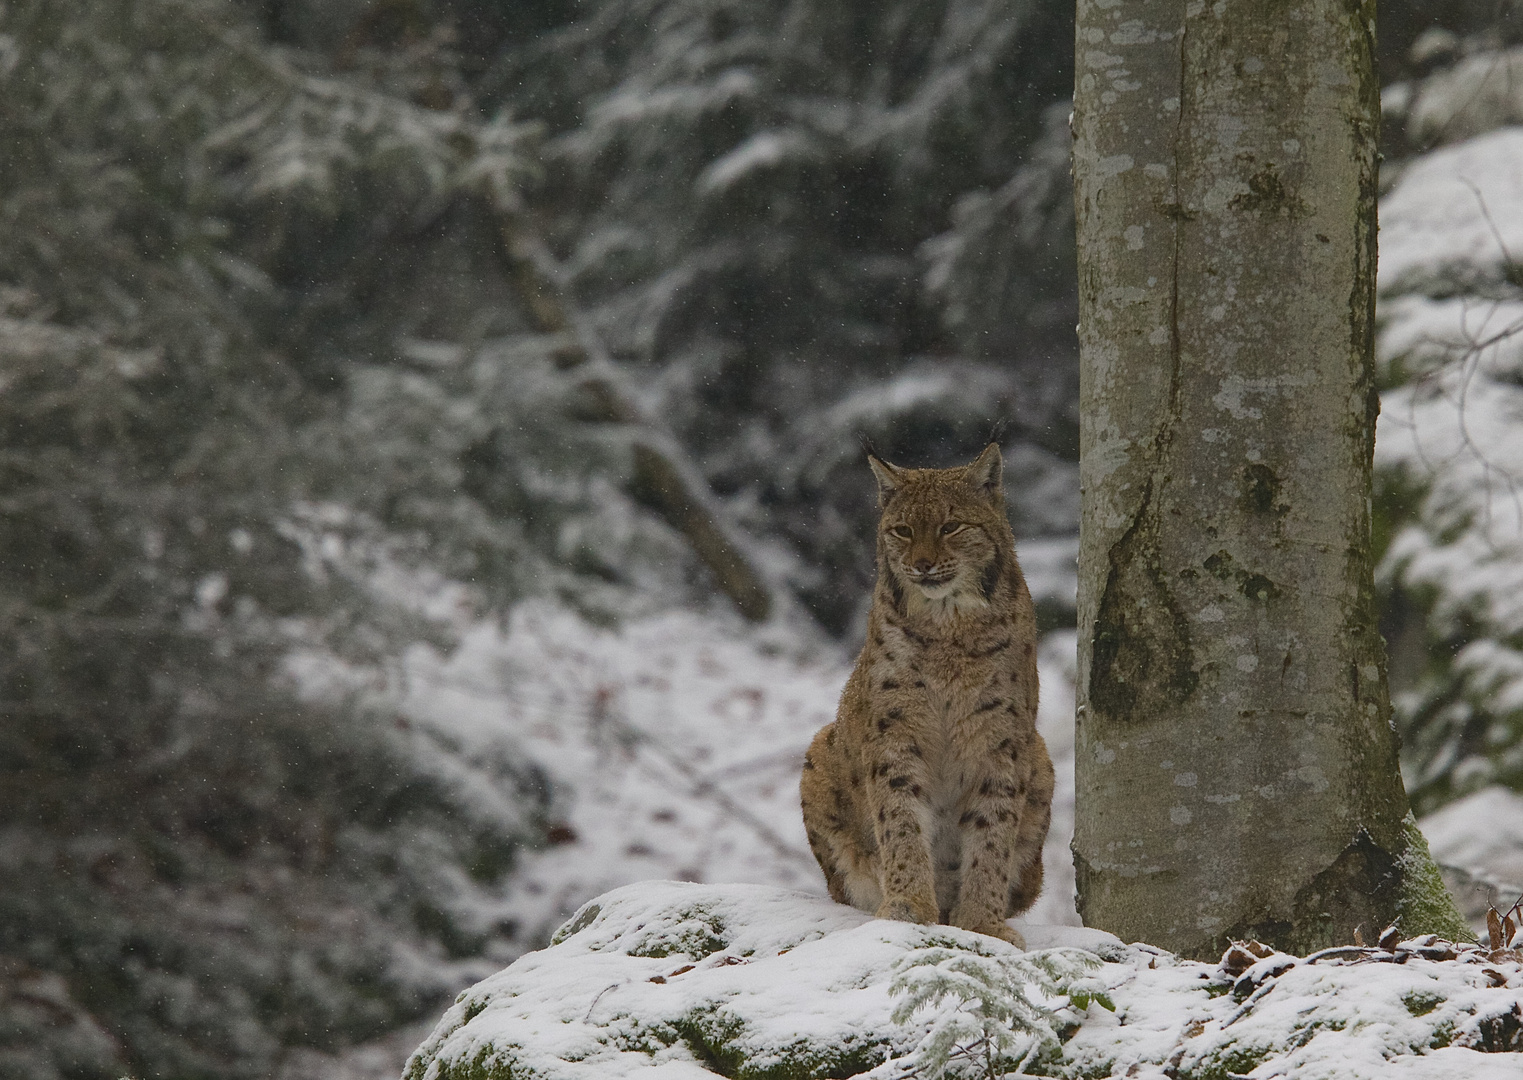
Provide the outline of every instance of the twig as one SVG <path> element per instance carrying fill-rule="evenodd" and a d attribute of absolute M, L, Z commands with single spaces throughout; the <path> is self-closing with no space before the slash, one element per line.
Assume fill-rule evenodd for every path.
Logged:
<path fill-rule="evenodd" d="M 583 1023 L 588 1023 L 596 1005 L 605 994 L 610 991 L 616 988 L 623 983 L 614 983 L 606 987 L 597 994 L 591 1002 L 587 1011 L 584 1016 Z"/>
<path fill-rule="evenodd" d="M 693 794 L 714 801 L 732 817 L 747 826 L 780 855 L 812 868 L 816 865 L 812 855 L 795 848 L 780 836 L 763 820 L 749 811 L 716 786 L 713 781 L 688 764 L 680 755 L 651 734 L 632 722 L 618 710 L 606 709 L 602 716 L 621 729 L 633 743 L 646 745 L 670 768 L 688 781 Z"/>

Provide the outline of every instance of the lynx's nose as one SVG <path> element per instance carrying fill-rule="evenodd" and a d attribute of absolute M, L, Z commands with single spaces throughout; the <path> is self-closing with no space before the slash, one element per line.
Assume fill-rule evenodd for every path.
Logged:
<path fill-rule="evenodd" d="M 930 571 L 934 564 L 932 560 L 923 558 L 915 561 L 913 567 L 917 574 L 924 575 Z"/>

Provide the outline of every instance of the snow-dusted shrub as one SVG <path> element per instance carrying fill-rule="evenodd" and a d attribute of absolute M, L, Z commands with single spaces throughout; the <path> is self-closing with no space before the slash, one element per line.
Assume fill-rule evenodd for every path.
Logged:
<path fill-rule="evenodd" d="M 1523 95 L 1517 83 L 1523 74 L 1523 51 L 1512 49 L 1478 51 L 1418 82 L 1409 92 L 1411 99 L 1405 110 L 1405 136 L 1416 145 L 1422 147 L 1456 143 L 1523 120 Z"/>
<path fill-rule="evenodd" d="M 1042 1054 L 1053 1054 L 1059 1049 L 1061 1020 L 1051 1003 L 1072 1005 L 1081 1015 L 1093 1001 L 1114 1012 L 1115 1008 L 1101 982 L 1090 977 L 1099 960 L 1076 950 L 1048 950 L 1031 954 L 983 953 L 975 943 L 959 942 L 960 947 L 931 946 L 914 950 L 895 961 L 890 993 L 901 998 L 891 1016 L 896 1023 L 905 1024 L 924 1010 L 931 1018 L 930 1028 L 902 1062 L 915 1074 L 934 1080 L 942 1076 L 996 1078 L 1013 1071 L 1020 1072 Z"/>

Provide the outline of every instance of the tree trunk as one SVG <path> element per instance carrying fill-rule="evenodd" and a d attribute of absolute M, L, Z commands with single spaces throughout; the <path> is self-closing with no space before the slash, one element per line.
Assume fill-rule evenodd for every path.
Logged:
<path fill-rule="evenodd" d="M 1399 918 L 1405 930 L 1465 933 L 1411 821 L 1398 767 L 1372 584 L 1369 499 L 1376 410 L 1373 350 L 1378 99 L 1371 0 L 1078 0 L 1074 131 L 1081 316 L 1081 471 L 1080 638 L 1075 857 L 1084 922 L 1195 957 L 1218 956 L 1231 938 L 1254 938 L 1297 953 L 1374 935 Z"/>

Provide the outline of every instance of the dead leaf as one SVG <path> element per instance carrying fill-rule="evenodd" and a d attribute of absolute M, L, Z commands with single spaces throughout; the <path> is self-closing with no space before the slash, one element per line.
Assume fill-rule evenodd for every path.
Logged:
<path fill-rule="evenodd" d="M 1238 977 L 1255 963 L 1258 959 L 1247 947 L 1245 943 L 1234 942 L 1224 954 L 1220 963 L 1220 970 L 1225 974 L 1233 978 Z"/>

